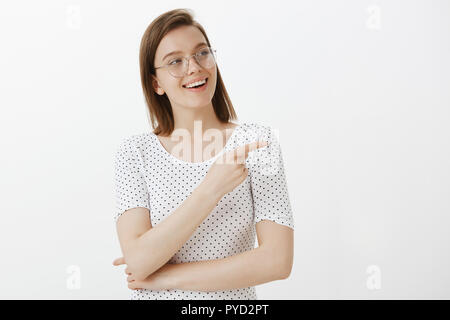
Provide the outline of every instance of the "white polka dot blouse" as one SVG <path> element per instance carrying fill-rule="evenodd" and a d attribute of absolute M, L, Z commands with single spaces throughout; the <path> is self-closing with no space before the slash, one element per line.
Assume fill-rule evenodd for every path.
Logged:
<path fill-rule="evenodd" d="M 251 250 L 255 247 L 256 233 L 255 224 L 262 220 L 270 220 L 293 229 L 294 223 L 279 140 L 275 131 L 271 127 L 253 123 L 243 122 L 234 128 L 223 149 L 213 157 L 203 162 L 187 162 L 176 157 L 167 151 L 153 132 L 133 135 L 122 140 L 115 154 L 114 189 L 116 209 L 114 216 L 115 221 L 128 209 L 139 207 L 148 208 L 152 226 L 156 225 L 169 215 L 185 200 L 204 178 L 213 162 L 223 153 L 245 144 L 260 140 L 268 141 L 269 145 L 249 152 L 245 165 L 249 169 L 247 178 L 233 190 L 223 196 L 209 215 L 200 225 L 190 238 L 168 262 L 173 263 L 181 263 L 204 260 L 219 259 Z M 226 300 L 243 299 L 250 300 L 257 299 L 255 287 L 247 287 L 237 289 L 211 292 L 180 290 L 176 289 L 158 291 L 143 289 L 131 290 L 131 300 L 192 300 L 213 299 Z"/>

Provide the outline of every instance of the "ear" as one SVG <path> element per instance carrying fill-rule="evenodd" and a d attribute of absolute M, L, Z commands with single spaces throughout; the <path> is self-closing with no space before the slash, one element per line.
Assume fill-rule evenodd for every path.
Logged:
<path fill-rule="evenodd" d="M 160 87 L 157 79 L 152 75 L 152 86 L 154 90 L 157 94 L 162 95 L 164 94 L 164 89 Z"/>

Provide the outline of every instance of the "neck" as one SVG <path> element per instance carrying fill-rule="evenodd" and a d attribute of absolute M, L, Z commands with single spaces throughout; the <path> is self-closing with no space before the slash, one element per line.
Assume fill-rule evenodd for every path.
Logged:
<path fill-rule="evenodd" d="M 191 137 L 199 134 L 203 136 L 206 130 L 214 128 L 221 130 L 227 127 L 227 123 L 222 123 L 216 116 L 213 107 L 212 102 L 202 107 L 189 108 L 183 107 L 177 107 L 173 108 L 174 120 L 174 131 L 183 131 L 189 133 Z"/>

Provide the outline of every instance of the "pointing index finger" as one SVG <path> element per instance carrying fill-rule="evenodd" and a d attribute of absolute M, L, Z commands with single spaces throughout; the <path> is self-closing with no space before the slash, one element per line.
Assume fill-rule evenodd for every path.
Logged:
<path fill-rule="evenodd" d="M 236 158 L 240 161 L 244 161 L 248 156 L 249 152 L 253 151 L 260 148 L 267 146 L 269 143 L 266 141 L 259 140 L 261 141 L 257 141 L 250 143 L 246 144 L 243 146 L 241 146 L 236 149 L 237 151 Z"/>

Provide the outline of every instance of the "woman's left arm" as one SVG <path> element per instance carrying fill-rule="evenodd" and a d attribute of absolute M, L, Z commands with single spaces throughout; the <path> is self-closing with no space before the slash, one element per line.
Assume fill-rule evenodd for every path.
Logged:
<path fill-rule="evenodd" d="M 288 227 L 280 225 L 271 221 L 264 220 L 256 224 L 259 246 L 255 249 L 221 259 L 192 262 L 173 265 L 173 268 L 168 268 L 168 276 L 173 277 L 173 281 L 176 289 L 201 291 L 215 291 L 249 287 L 277 280 L 286 279 L 289 275 L 292 267 L 293 257 L 293 230 Z"/>

